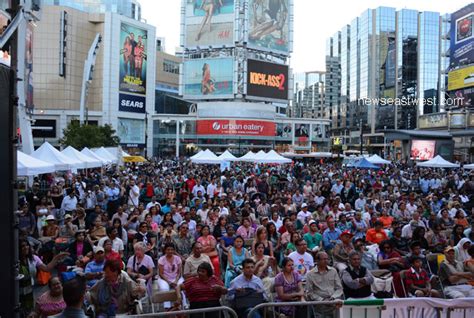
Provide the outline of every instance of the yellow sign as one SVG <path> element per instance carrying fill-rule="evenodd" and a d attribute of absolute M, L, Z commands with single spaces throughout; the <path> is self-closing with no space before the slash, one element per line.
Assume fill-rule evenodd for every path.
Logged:
<path fill-rule="evenodd" d="M 448 91 L 462 89 L 467 87 L 474 86 L 474 66 L 470 66 L 468 67 L 467 67 L 451 71 L 448 75 Z"/>
<path fill-rule="evenodd" d="M 340 145 L 341 143 L 341 138 L 339 137 L 335 137 L 333 141 L 333 145 Z"/>
<path fill-rule="evenodd" d="M 124 156 L 123 159 L 124 162 L 145 162 L 147 161 L 144 157 L 140 156 Z"/>

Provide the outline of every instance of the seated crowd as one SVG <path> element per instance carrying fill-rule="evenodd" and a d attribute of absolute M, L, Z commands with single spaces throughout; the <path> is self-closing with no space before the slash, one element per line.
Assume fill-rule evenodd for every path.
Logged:
<path fill-rule="evenodd" d="M 121 170 L 95 171 L 74 175 L 48 175 L 36 180 L 31 188 L 22 193 L 18 215 L 20 232 L 20 290 L 22 317 L 43 317 L 81 309 L 76 305 L 91 306 L 99 318 L 133 311 L 135 300 L 152 301 L 154 293 L 172 291 L 176 292 L 176 300 L 163 303 L 166 310 L 207 308 L 228 304 L 242 316 L 260 302 L 328 301 L 350 299 L 373 299 L 383 297 L 440 297 L 451 298 L 474 297 L 474 221 L 472 217 L 474 202 L 474 175 L 462 170 L 443 171 L 415 168 L 402 164 L 385 167 L 377 171 L 352 169 L 346 170 L 334 163 L 272 167 L 243 164 L 222 172 L 214 166 L 197 166 L 184 162 L 152 162 L 137 166 L 126 166 Z M 283 316 L 302 315 L 301 307 L 283 305 L 275 309 Z M 333 312 L 333 306 L 319 306 L 313 310 L 323 315 Z M 36 285 L 48 284 L 48 291 L 38 295 Z M 84 295 L 77 295 L 81 282 L 77 277 L 85 279 Z M 69 281 L 68 289 L 72 295 L 64 294 Z"/>

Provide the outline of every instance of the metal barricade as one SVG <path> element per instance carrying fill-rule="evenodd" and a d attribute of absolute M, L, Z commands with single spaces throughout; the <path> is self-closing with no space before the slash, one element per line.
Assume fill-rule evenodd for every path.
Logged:
<path fill-rule="evenodd" d="M 166 317 L 173 318 L 189 317 L 192 315 L 198 315 L 195 317 L 203 318 L 207 318 L 209 313 L 218 313 L 218 318 L 239 318 L 236 313 L 232 308 L 224 306 L 220 306 L 218 307 L 207 308 L 197 309 L 192 309 L 176 311 L 145 314 L 133 315 L 128 315 L 125 317 L 144 318 Z"/>
<path fill-rule="evenodd" d="M 337 300 L 335 301 L 311 301 L 289 302 L 272 302 L 259 304 L 249 311 L 247 318 L 252 318 L 259 312 L 263 318 L 280 318 L 280 311 L 276 308 L 283 307 L 294 307 L 292 318 L 299 317 L 297 318 L 316 317 L 340 317 L 339 312 L 340 307 L 345 303 L 341 300 Z M 326 309 L 319 315 L 319 309 Z"/>

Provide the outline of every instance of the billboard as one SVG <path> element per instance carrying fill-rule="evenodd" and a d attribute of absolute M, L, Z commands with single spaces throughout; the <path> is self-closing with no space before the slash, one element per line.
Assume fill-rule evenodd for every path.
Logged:
<path fill-rule="evenodd" d="M 295 124 L 295 129 L 294 133 L 295 139 L 295 144 L 298 146 L 304 147 L 309 146 L 310 141 L 309 137 L 310 131 L 310 125 L 308 124 Z"/>
<path fill-rule="evenodd" d="M 467 6 L 451 14 L 450 55 L 450 64 L 449 69 L 453 70 L 457 68 L 469 65 L 474 63 L 474 43 L 473 28 L 474 4 L 472 3 Z"/>
<path fill-rule="evenodd" d="M 275 123 L 273 122 L 252 120 L 197 120 L 197 135 L 227 135 L 250 136 L 275 136 Z"/>
<path fill-rule="evenodd" d="M 119 90 L 122 92 L 146 95 L 146 83 L 147 61 L 147 51 L 148 47 L 147 42 L 147 31 L 129 24 L 121 23 L 120 38 L 120 60 L 119 65 L 120 69 L 119 84 Z"/>
<path fill-rule="evenodd" d="M 146 97 L 144 96 L 133 95 L 129 94 L 125 94 L 119 93 L 119 111 L 145 114 L 146 112 Z"/>
<path fill-rule="evenodd" d="M 129 144 L 144 145 L 145 143 L 145 120 L 133 119 L 118 118 L 117 135 L 120 139 L 120 144 L 125 145 Z"/>
<path fill-rule="evenodd" d="M 276 132 L 276 136 L 278 137 L 287 138 L 291 138 L 292 136 L 292 124 L 290 123 L 278 123 L 276 127 L 277 131 Z"/>
<path fill-rule="evenodd" d="M 455 90 L 462 89 L 467 87 L 474 86 L 474 65 L 454 70 L 448 73 L 448 90 Z"/>
<path fill-rule="evenodd" d="M 435 149 L 435 143 L 437 142 L 430 140 L 412 140 L 411 151 L 411 159 L 414 160 L 429 160 L 433 158 L 434 157 Z"/>
<path fill-rule="evenodd" d="M 32 23 L 28 23 L 26 28 L 25 45 L 25 87 L 24 85 L 25 91 L 25 102 L 26 108 L 28 112 L 33 112 L 34 105 L 33 102 L 33 93 L 34 89 L 33 84 L 33 29 L 34 27 Z"/>
<path fill-rule="evenodd" d="M 288 66 L 286 65 L 272 63 L 249 59 L 247 60 L 247 96 L 260 98 L 266 100 L 270 99 L 277 100 L 288 100 L 288 80 L 289 82 Z"/>
<path fill-rule="evenodd" d="M 235 7 L 234 0 L 185 0 L 184 25 L 185 30 L 184 39 L 184 46 L 188 48 L 194 48 L 198 46 L 203 47 L 209 46 L 220 47 L 224 45 L 229 46 L 234 46 L 234 33 Z"/>
<path fill-rule="evenodd" d="M 188 60 L 184 62 L 184 67 L 183 86 L 184 84 L 183 95 L 186 98 L 200 98 L 204 99 L 221 98 L 229 98 L 233 97 L 234 89 L 234 62 L 233 58 L 217 58 L 215 59 L 200 59 Z"/>
<path fill-rule="evenodd" d="M 273 51 L 285 54 L 290 53 L 290 12 L 290 0 L 249 0 L 249 7 L 248 46 L 262 50 Z"/>
<path fill-rule="evenodd" d="M 327 138 L 325 125 L 321 124 L 312 124 L 312 138 L 311 138 L 313 141 L 317 139 L 326 138 Z"/>

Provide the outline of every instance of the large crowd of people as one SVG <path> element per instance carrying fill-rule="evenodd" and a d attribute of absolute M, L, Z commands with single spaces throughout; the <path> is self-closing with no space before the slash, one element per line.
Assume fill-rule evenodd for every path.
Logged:
<path fill-rule="evenodd" d="M 186 161 L 153 161 L 143 164 L 63 174 L 43 175 L 37 178 L 31 187 L 20 193 L 18 217 L 20 233 L 20 293 L 22 316 L 44 317 L 70 311 L 81 317 L 83 308 L 92 308 L 99 318 L 132 312 L 137 300 L 151 301 L 153 293 L 171 291 L 176 292 L 176 301 L 164 302 L 164 310 L 207 308 L 223 304 L 231 306 L 244 318 L 254 305 L 264 302 L 327 301 L 397 297 L 440 297 L 451 298 L 474 297 L 474 174 L 462 169 L 432 169 L 415 167 L 402 163 L 382 166 L 376 170 L 349 169 L 336 162 L 312 162 L 278 166 L 235 163 L 223 172 L 217 165 L 194 165 Z M 281 316 L 299 315 L 301 307 L 288 305 L 275 308 Z M 332 313 L 333 306 L 314 306 L 314 315 Z M 39 285 L 48 285 L 47 291 L 38 294 Z"/>

